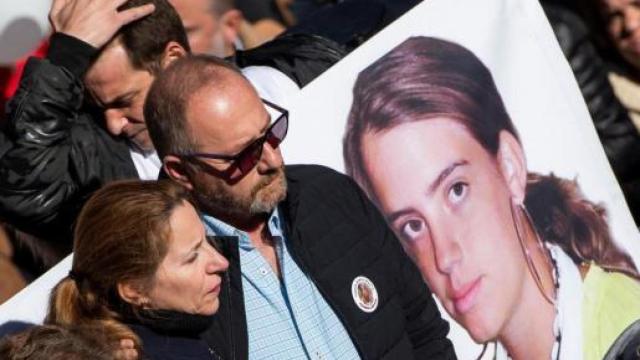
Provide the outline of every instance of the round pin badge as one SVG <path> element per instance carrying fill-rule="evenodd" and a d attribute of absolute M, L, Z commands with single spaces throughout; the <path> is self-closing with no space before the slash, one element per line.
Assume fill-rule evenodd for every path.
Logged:
<path fill-rule="evenodd" d="M 353 280 L 351 290 L 354 301 L 358 307 L 363 311 L 369 313 L 375 311 L 378 305 L 378 294 L 373 282 L 366 277 L 362 276 L 358 276 Z"/>

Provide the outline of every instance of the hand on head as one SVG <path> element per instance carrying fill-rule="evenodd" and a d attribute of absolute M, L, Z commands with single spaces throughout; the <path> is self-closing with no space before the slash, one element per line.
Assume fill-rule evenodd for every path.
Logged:
<path fill-rule="evenodd" d="M 152 3 L 120 11 L 117 9 L 129 0 L 107 0 L 103 1 L 87 0 L 53 0 L 49 15 L 49 20 L 54 31 L 64 33 L 84 41 L 97 48 L 104 46 L 116 33 L 121 27 L 131 22 L 151 14 L 156 9 Z"/>

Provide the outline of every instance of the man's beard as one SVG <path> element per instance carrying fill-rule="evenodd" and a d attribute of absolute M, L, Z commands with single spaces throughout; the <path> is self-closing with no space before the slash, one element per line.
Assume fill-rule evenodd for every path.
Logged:
<path fill-rule="evenodd" d="M 229 191 L 229 187 L 224 185 L 223 181 L 208 181 L 194 182 L 194 194 L 196 199 L 202 210 L 211 215 L 232 219 L 246 220 L 257 216 L 271 213 L 278 203 L 285 199 L 287 185 L 283 166 L 267 175 L 263 175 L 260 180 L 250 191 L 249 196 L 245 196 L 234 194 Z"/>

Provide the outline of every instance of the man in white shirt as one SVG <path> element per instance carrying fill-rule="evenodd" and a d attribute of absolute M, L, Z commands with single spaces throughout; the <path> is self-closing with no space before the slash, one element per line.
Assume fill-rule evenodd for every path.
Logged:
<path fill-rule="evenodd" d="M 110 181 L 127 178 L 156 179 L 161 166 L 147 131 L 142 110 L 147 91 L 156 74 L 177 59 L 189 53 L 189 45 L 180 18 L 166 0 L 114 0 L 102 1 L 78 0 L 54 0 L 50 14 L 54 32 L 46 59 L 29 59 L 18 91 L 8 106 L 7 139 L 12 144 L 0 159 L 0 216 L 18 229 L 44 239 L 61 256 L 69 252 L 72 224 L 85 199 L 95 190 Z M 276 90 L 265 87 L 264 98 L 277 96 Z M 91 100 L 84 102 L 86 92 Z M 272 100 L 283 102 L 280 98 Z"/>

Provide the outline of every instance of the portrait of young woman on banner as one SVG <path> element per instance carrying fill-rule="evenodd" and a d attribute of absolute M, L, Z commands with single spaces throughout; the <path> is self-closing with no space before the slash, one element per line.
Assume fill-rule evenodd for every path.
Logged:
<path fill-rule="evenodd" d="M 420 270 L 425 280 L 451 317 L 466 329 L 476 343 L 498 342 L 513 359 L 601 359 L 624 330 L 640 317 L 640 276 L 632 258 L 612 240 L 604 206 L 592 202 L 583 195 L 577 181 L 528 171 L 526 157 L 517 131 L 507 111 L 489 70 L 475 54 L 458 44 L 433 37 L 411 37 L 360 72 L 353 89 L 353 99 L 343 143 L 345 168 L 380 208 L 408 254 Z"/>

